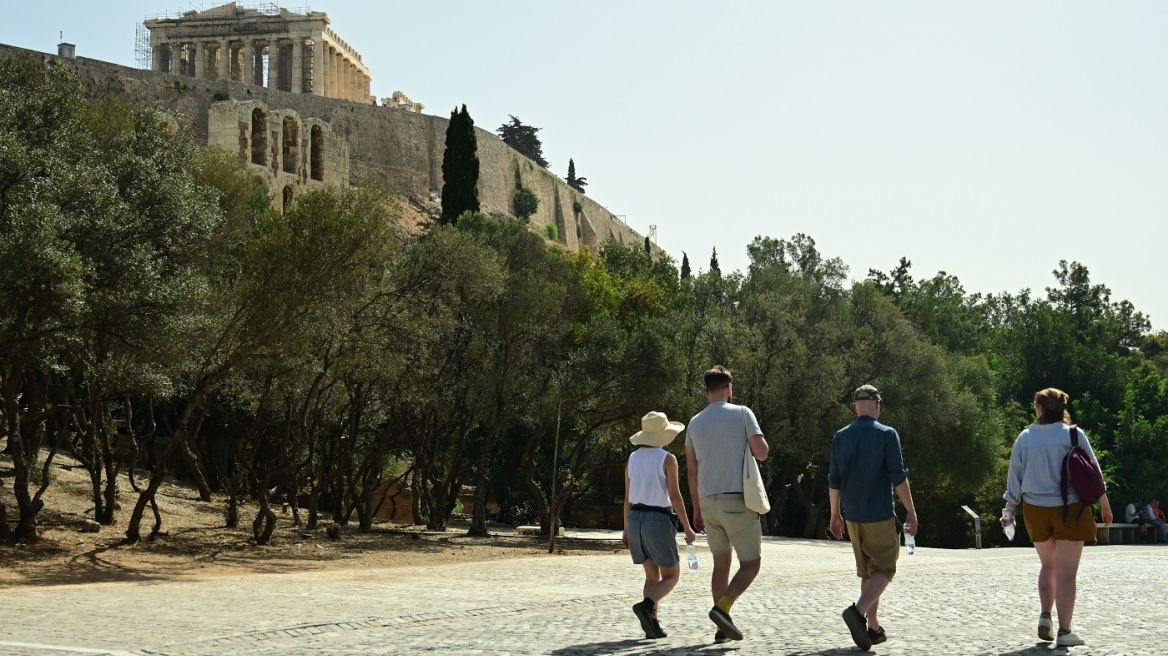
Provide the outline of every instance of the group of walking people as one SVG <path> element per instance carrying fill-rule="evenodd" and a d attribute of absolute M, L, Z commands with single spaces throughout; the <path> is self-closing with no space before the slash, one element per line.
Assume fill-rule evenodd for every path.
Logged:
<path fill-rule="evenodd" d="M 732 373 L 717 365 L 704 374 L 704 392 L 709 405 L 691 419 L 684 444 L 693 521 L 691 525 L 680 488 L 678 459 L 665 449 L 687 426 L 656 411 L 642 417 L 642 430 L 630 438 L 639 448 L 630 455 L 626 469 L 623 541 L 645 573 L 642 600 L 631 607 L 648 639 L 667 637 L 658 619 L 659 602 L 677 585 L 681 567 L 676 539 L 677 521 L 690 544 L 704 531 L 713 560 L 710 589 L 714 604 L 708 614 L 715 627 L 714 643 L 744 639 L 730 612 L 760 571 L 762 544 L 760 513 L 751 509 L 743 485 L 748 457 L 765 462 L 770 448 L 751 408 L 733 404 Z M 895 575 L 901 539 L 894 494 L 905 508 L 903 533 L 915 536 L 920 526 L 897 431 L 879 421 L 884 402 L 880 390 L 865 384 L 850 395 L 856 419 L 834 434 L 829 471 L 830 533 L 837 539 L 849 536 L 860 583 L 859 597 L 842 611 L 842 618 L 854 643 L 865 651 L 889 638 L 878 616 L 880 597 Z M 1004 530 L 1013 526 L 1020 511 L 1040 560 L 1038 637 L 1065 646 L 1085 644 L 1071 629 L 1076 590 L 1076 577 L 1083 546 L 1095 543 L 1095 520 L 1090 504 L 1083 503 L 1072 484 L 1064 494 L 1063 462 L 1075 438 L 1099 472 L 1098 462 L 1085 434 L 1070 423 L 1067 393 L 1050 387 L 1034 395 L 1036 422 L 1021 432 L 1013 446 L 1001 523 Z M 1111 523 L 1111 510 L 1105 491 L 1099 500 L 1103 522 Z M 1057 633 L 1051 615 L 1056 610 L 1058 621 Z M 736 553 L 739 567 L 730 575 Z"/>

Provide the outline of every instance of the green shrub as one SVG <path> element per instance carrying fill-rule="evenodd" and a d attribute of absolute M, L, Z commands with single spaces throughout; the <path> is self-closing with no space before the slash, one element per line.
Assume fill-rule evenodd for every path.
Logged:
<path fill-rule="evenodd" d="M 555 241 L 559 241 L 559 237 L 558 226 L 553 223 L 546 226 L 546 233 L 549 240 Z"/>
<path fill-rule="evenodd" d="M 539 198 L 529 189 L 525 187 L 518 187 L 513 194 L 513 203 L 516 216 L 522 219 L 526 220 L 538 210 Z"/>

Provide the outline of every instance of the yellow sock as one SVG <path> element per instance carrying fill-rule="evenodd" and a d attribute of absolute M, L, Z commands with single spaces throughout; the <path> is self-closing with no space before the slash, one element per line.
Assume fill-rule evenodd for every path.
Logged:
<path fill-rule="evenodd" d="M 730 612 L 731 608 L 735 601 L 724 594 L 717 603 L 717 607 L 727 614 Z"/>

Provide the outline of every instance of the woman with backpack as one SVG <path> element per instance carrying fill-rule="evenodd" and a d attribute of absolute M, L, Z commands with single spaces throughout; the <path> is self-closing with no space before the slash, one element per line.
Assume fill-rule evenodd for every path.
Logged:
<path fill-rule="evenodd" d="M 1060 647 L 1086 644 L 1070 629 L 1076 595 L 1076 577 L 1084 544 L 1096 544 L 1096 527 L 1092 504 L 1097 500 L 1100 504 L 1103 523 L 1110 524 L 1113 518 L 1097 459 L 1085 433 L 1071 423 L 1068 411 L 1069 397 L 1064 391 L 1048 387 L 1033 397 L 1037 421 L 1021 432 L 1013 445 L 1007 483 L 1006 502 L 1001 521 L 1003 527 L 1014 524 L 1016 507 L 1021 506 L 1024 522 L 1040 559 L 1038 590 L 1040 605 L 1038 636 L 1045 641 L 1055 640 Z M 1051 612 L 1057 608 L 1059 626 L 1057 636 L 1053 632 Z"/>

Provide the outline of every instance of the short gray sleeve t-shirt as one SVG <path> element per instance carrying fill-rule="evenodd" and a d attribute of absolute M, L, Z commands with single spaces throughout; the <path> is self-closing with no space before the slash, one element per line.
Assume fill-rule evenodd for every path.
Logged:
<path fill-rule="evenodd" d="M 754 414 L 748 407 L 715 401 L 691 419 L 686 431 L 686 446 L 694 449 L 698 465 L 698 483 L 701 496 L 716 494 L 743 492 L 742 473 L 748 436 L 763 434 Z"/>

